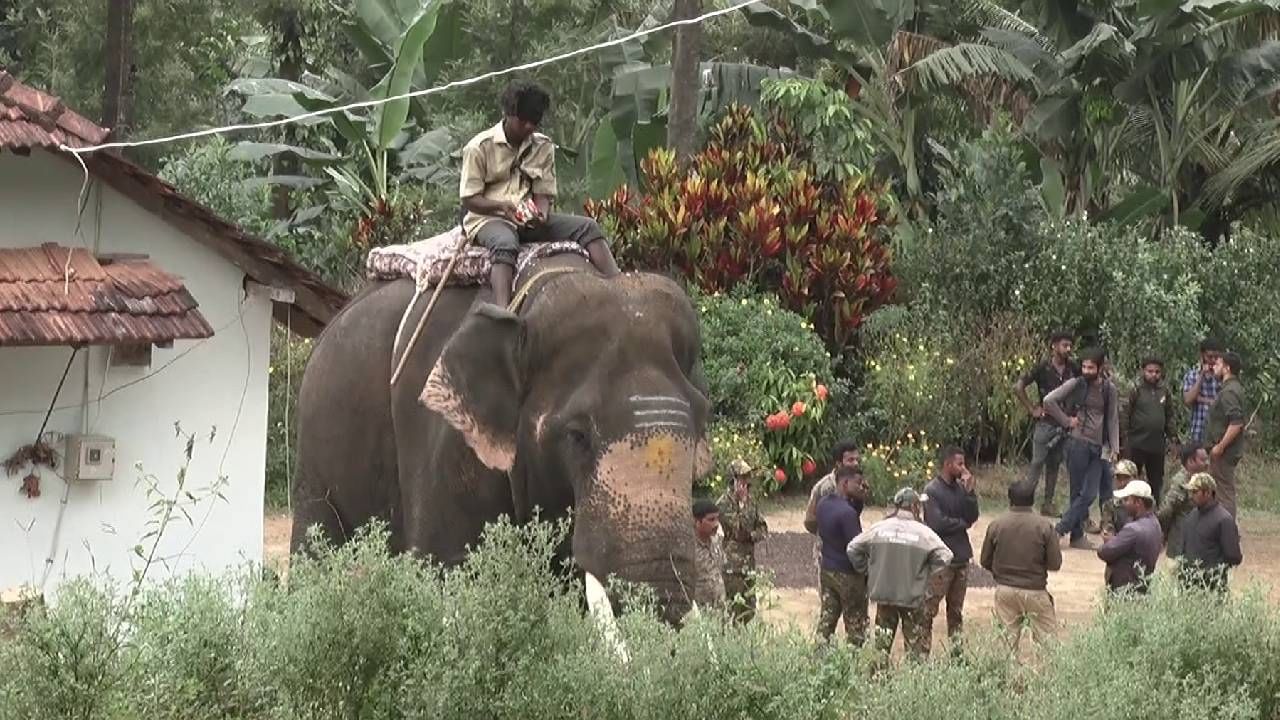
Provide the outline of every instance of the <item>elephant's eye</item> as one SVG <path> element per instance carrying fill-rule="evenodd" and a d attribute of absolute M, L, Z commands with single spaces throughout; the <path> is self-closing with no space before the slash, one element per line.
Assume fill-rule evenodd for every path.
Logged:
<path fill-rule="evenodd" d="M 592 441 L 590 433 L 584 428 L 576 426 L 566 427 L 565 436 L 566 440 L 573 450 L 585 454 L 589 454 L 592 450 Z"/>

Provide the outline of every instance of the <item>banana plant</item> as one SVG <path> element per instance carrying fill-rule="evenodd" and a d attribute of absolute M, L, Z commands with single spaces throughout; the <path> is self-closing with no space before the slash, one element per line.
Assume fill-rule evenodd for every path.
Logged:
<path fill-rule="evenodd" d="M 232 158 L 253 162 L 282 153 L 294 156 L 314 172 L 306 176 L 275 176 L 258 179 L 263 183 L 323 189 L 332 199 L 367 213 L 386 202 L 395 179 L 442 180 L 451 174 L 447 167 L 448 149 L 452 140 L 447 129 L 431 129 L 422 99 L 401 97 L 414 89 L 427 87 L 436 79 L 444 63 L 457 52 L 457 8 L 452 0 L 428 0 L 416 1 L 362 0 L 356 3 L 355 20 L 343 27 L 368 62 L 365 74 L 379 79 L 369 88 L 361 79 L 333 67 L 319 75 L 307 73 L 299 83 L 281 79 L 242 78 L 231 83 L 227 90 L 246 97 L 242 111 L 251 117 L 284 118 L 334 109 L 355 102 L 384 101 L 364 108 L 335 111 L 302 121 L 311 127 L 329 128 L 329 133 L 309 133 L 322 148 L 247 141 L 233 149 Z"/>
<path fill-rule="evenodd" d="M 653 149 L 664 146 L 666 138 L 666 113 L 668 108 L 671 72 L 669 65 L 633 64 L 630 68 L 613 76 L 612 110 L 600 123 L 593 141 L 590 178 L 591 194 L 597 198 L 609 196 L 620 184 L 638 186 L 641 176 L 640 165 Z M 788 77 L 794 74 L 787 70 L 737 63 L 708 62 L 700 65 L 701 82 L 698 115 L 700 125 L 716 118 L 731 105 L 758 106 L 762 92 L 761 85 L 764 80 Z"/>

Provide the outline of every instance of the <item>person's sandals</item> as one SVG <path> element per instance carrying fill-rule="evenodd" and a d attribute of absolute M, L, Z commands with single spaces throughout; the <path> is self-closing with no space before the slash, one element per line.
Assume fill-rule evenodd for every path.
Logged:
<path fill-rule="evenodd" d="M 1087 534 L 1101 534 L 1101 528 L 1099 523 L 1090 518 L 1084 522 L 1084 529 Z"/>

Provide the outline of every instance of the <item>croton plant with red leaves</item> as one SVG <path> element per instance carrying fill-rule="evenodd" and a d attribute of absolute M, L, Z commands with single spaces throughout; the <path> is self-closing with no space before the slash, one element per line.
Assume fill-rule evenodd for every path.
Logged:
<path fill-rule="evenodd" d="M 600 221 L 613 241 L 615 254 L 623 267 L 676 272 L 705 292 L 726 291 L 744 282 L 778 294 L 788 308 L 808 318 L 833 354 L 843 349 L 868 313 L 889 300 L 896 286 L 885 236 L 889 225 L 885 189 L 862 179 L 839 185 L 819 180 L 802 149 L 809 146 L 781 121 L 761 122 L 748 107 L 733 107 L 714 128 L 705 147 L 682 169 L 669 149 L 656 149 L 641 163 L 643 193 L 624 186 L 602 201 L 587 201 L 586 213 Z"/>

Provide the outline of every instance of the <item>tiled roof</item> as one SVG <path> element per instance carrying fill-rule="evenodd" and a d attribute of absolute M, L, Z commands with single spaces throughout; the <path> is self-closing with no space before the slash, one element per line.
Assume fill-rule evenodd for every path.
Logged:
<path fill-rule="evenodd" d="M 90 173 L 203 244 L 208 245 L 260 284 L 294 290 L 294 300 L 291 304 L 275 303 L 277 320 L 289 316 L 293 329 L 305 335 L 316 335 L 349 298 L 346 293 L 325 283 L 320 277 L 302 267 L 277 246 L 249 234 L 197 202 L 181 194 L 177 189 L 113 150 L 101 150 L 82 156 Z M 65 107 L 57 98 L 23 84 L 0 69 L 0 151 L 24 153 L 38 147 L 79 166 L 74 156 L 57 149 L 61 144 L 77 149 L 106 142 L 110 132 Z"/>
<path fill-rule="evenodd" d="M 6 72 L 0 69 L 0 148 L 55 148 L 62 144 L 75 148 L 101 144 L 110 133 L 80 115 L 67 109 L 59 99 L 22 84 Z"/>
<path fill-rule="evenodd" d="M 213 336 L 213 331 L 179 278 L 142 259 L 98 260 L 83 248 L 69 248 L 49 243 L 38 247 L 0 249 L 0 346 L 108 344 L 146 344 Z"/>

